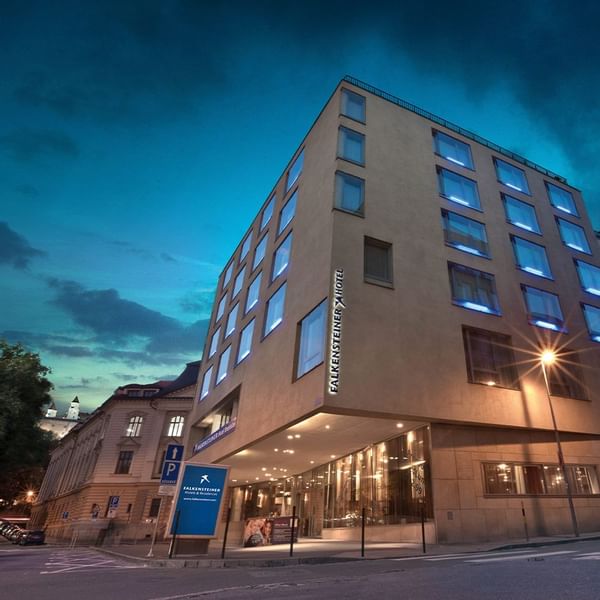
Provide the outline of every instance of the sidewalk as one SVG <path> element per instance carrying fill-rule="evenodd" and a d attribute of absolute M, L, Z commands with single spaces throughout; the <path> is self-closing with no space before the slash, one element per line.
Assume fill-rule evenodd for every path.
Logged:
<path fill-rule="evenodd" d="M 208 555 L 179 556 L 169 559 L 168 554 L 169 545 L 166 541 L 155 544 L 152 558 L 147 557 L 150 546 L 147 542 L 135 544 L 126 544 L 110 547 L 94 547 L 96 551 L 151 567 L 194 568 L 276 567 L 303 564 L 321 564 L 335 562 L 416 557 L 424 556 L 421 544 L 373 542 L 365 544 L 365 557 L 361 558 L 360 543 L 355 541 L 347 541 L 312 539 L 301 539 L 294 547 L 294 557 L 289 557 L 289 545 L 268 546 L 253 548 L 242 548 L 238 546 L 230 546 L 226 548 L 225 559 L 221 559 L 222 546 L 218 541 L 210 543 Z M 508 542 L 490 542 L 470 544 L 431 544 L 427 546 L 427 555 L 454 554 L 533 547 L 572 543 L 579 541 L 600 540 L 600 532 L 584 534 L 578 538 L 568 535 L 537 537 L 526 540 L 512 540 Z"/>

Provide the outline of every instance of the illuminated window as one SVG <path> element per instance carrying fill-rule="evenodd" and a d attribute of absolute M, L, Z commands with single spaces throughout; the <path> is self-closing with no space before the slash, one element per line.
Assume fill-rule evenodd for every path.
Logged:
<path fill-rule="evenodd" d="M 218 367 L 217 376 L 215 385 L 218 385 L 221 381 L 225 379 L 228 373 L 230 355 L 231 351 L 231 346 L 230 346 L 221 354 Z"/>
<path fill-rule="evenodd" d="M 461 166 L 474 169 L 470 147 L 468 144 L 439 131 L 434 131 L 433 134 L 435 148 L 435 152 L 440 156 Z"/>
<path fill-rule="evenodd" d="M 458 264 L 448 263 L 449 272 L 453 303 L 462 307 L 473 310 L 490 314 L 500 315 L 500 309 L 497 297 L 495 285 L 494 276 L 490 274 Z"/>
<path fill-rule="evenodd" d="M 382 283 L 393 284 L 392 251 L 392 245 L 386 242 L 367 237 L 364 237 L 364 280 L 373 283 Z"/>
<path fill-rule="evenodd" d="M 449 200 L 476 210 L 481 210 L 477 184 L 475 181 L 443 168 L 437 168 L 438 180 L 441 195 Z"/>
<path fill-rule="evenodd" d="M 518 268 L 531 274 L 549 279 L 553 278 L 544 247 L 516 236 L 510 236 L 517 265 Z"/>
<path fill-rule="evenodd" d="M 266 311 L 266 315 L 263 335 L 266 336 L 276 328 L 283 321 L 286 288 L 286 284 L 283 284 L 271 297 L 267 303 Z"/>
<path fill-rule="evenodd" d="M 324 346 L 326 323 L 326 317 L 327 301 L 323 301 L 300 322 L 299 327 L 299 337 L 296 378 L 299 378 L 324 361 Z"/>
<path fill-rule="evenodd" d="M 244 328 L 241 333 L 236 362 L 238 364 L 251 353 L 252 341 L 253 333 L 254 329 L 255 319 L 252 319 Z"/>
<path fill-rule="evenodd" d="M 179 437 L 182 435 L 185 422 L 185 417 L 182 415 L 175 415 L 170 418 L 167 434 L 167 436 L 172 437 Z"/>
<path fill-rule="evenodd" d="M 564 319 L 560 305 L 558 295 L 525 285 L 521 285 L 522 290 L 527 309 L 529 323 L 540 327 L 557 331 L 564 331 Z"/>
<path fill-rule="evenodd" d="M 578 355 L 573 351 L 565 348 L 561 348 L 561 352 L 556 362 L 546 368 L 551 396 L 555 396 L 586 400 L 587 396 L 584 383 L 584 379 Z"/>
<path fill-rule="evenodd" d="M 143 416 L 137 415 L 129 418 L 129 421 L 126 430 L 126 437 L 140 437 L 141 433 L 143 421 Z"/>
<path fill-rule="evenodd" d="M 364 180 L 360 178 L 341 172 L 336 172 L 336 178 L 335 201 L 335 207 L 345 211 L 360 215 L 364 215 Z"/>
<path fill-rule="evenodd" d="M 575 216 L 579 216 L 579 214 L 571 192 L 570 192 L 551 183 L 545 182 L 549 199 L 552 206 L 564 212 Z"/>
<path fill-rule="evenodd" d="M 246 268 L 245 265 L 238 274 L 235 279 L 232 294 L 232 300 L 241 290 L 243 285 Z"/>
<path fill-rule="evenodd" d="M 341 114 L 357 121 L 364 123 L 366 119 L 366 98 L 347 89 L 342 89 L 341 96 Z"/>
<path fill-rule="evenodd" d="M 510 336 L 488 331 L 463 327 L 463 333 L 468 379 L 470 383 L 484 384 L 490 386 L 497 386 L 512 389 L 519 389 L 519 380 L 512 348 L 512 344 Z"/>
<path fill-rule="evenodd" d="M 133 451 L 120 451 L 119 454 L 118 459 L 115 470 L 115 474 L 127 474 L 129 473 L 133 457 Z"/>
<path fill-rule="evenodd" d="M 200 397 L 200 401 L 208 395 L 210 388 L 213 370 L 212 364 L 205 373 L 203 377 L 201 390 Z"/>
<path fill-rule="evenodd" d="M 264 258 L 266 250 L 267 242 L 267 235 L 265 235 L 259 242 L 255 249 L 255 251 L 252 269 L 253 270 L 261 263 Z"/>
<path fill-rule="evenodd" d="M 582 308 L 587 325 L 590 336 L 593 341 L 600 342 L 600 308 L 586 304 L 582 304 Z"/>
<path fill-rule="evenodd" d="M 524 202 L 506 194 L 502 194 L 502 198 L 506 215 L 507 221 L 513 225 L 522 229 L 535 233 L 541 233 L 537 219 L 535 209 L 531 204 Z"/>
<path fill-rule="evenodd" d="M 233 270 L 233 262 L 231 262 L 228 266 L 226 270 L 224 275 L 222 288 L 225 288 L 228 284 L 231 278 Z"/>
<path fill-rule="evenodd" d="M 497 177 L 499 182 L 513 189 L 529 195 L 530 194 L 525 172 L 521 169 L 495 157 L 494 161 Z"/>
<path fill-rule="evenodd" d="M 220 334 L 221 328 L 220 326 L 213 334 L 211 338 L 210 349 L 209 348 L 208 358 L 211 358 L 215 353 L 217 349 Z"/>
<path fill-rule="evenodd" d="M 485 226 L 484 224 L 474 220 L 446 210 L 442 210 L 442 215 L 445 239 L 446 244 L 459 250 L 480 256 L 489 257 L 489 250 Z"/>
<path fill-rule="evenodd" d="M 298 179 L 303 169 L 303 164 L 304 150 L 302 150 L 293 163 L 289 170 L 287 175 L 286 192 L 291 189 L 293 185 Z"/>
<path fill-rule="evenodd" d="M 221 298 L 221 299 L 218 305 L 216 317 L 215 321 L 219 321 L 222 316 L 223 316 L 225 308 L 227 295 L 226 295 Z"/>
<path fill-rule="evenodd" d="M 583 228 L 575 224 L 558 217 L 555 218 L 558 226 L 563 243 L 570 248 L 586 254 L 591 254 L 591 250 Z"/>
<path fill-rule="evenodd" d="M 289 265 L 292 241 L 292 233 L 289 233 L 285 239 L 276 250 L 274 256 L 271 281 L 273 281 L 281 274 L 282 274 Z"/>
<path fill-rule="evenodd" d="M 252 231 L 250 231 L 247 236 L 244 240 L 242 244 L 239 261 L 241 262 L 245 257 L 248 253 L 251 245 L 252 239 Z"/>
<path fill-rule="evenodd" d="M 263 211 L 260 228 L 261 232 L 266 226 L 272 217 L 274 209 L 275 200 L 275 196 L 273 196 L 268 203 Z"/>
<path fill-rule="evenodd" d="M 249 286 L 247 296 L 245 308 L 245 315 L 257 304 L 259 300 L 260 286 L 261 282 L 262 272 L 260 272 L 255 278 Z"/>
<path fill-rule="evenodd" d="M 344 127 L 339 127 L 338 138 L 338 157 L 364 166 L 365 161 L 364 156 L 365 136 L 360 133 Z"/>
<path fill-rule="evenodd" d="M 582 287 L 587 292 L 599 296 L 600 296 L 600 268 L 597 267 L 583 261 L 575 259 L 575 263 L 576 267 Z"/>
<path fill-rule="evenodd" d="M 280 215 L 278 230 L 278 235 L 282 233 L 293 218 L 295 214 L 296 205 L 297 199 L 297 190 L 296 190 L 281 210 Z"/>
<path fill-rule="evenodd" d="M 228 317 L 225 332 L 224 338 L 227 338 L 235 329 L 237 318 L 239 307 L 239 302 L 231 310 Z"/>

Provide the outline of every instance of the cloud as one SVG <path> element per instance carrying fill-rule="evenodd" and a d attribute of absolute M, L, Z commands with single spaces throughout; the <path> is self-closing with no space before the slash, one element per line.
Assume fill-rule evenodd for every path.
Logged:
<path fill-rule="evenodd" d="M 198 315 L 203 315 L 210 314 L 214 300 L 215 292 L 214 288 L 209 290 L 203 290 L 190 293 L 183 297 L 179 302 L 179 306 L 186 312 Z"/>
<path fill-rule="evenodd" d="M 94 352 L 89 348 L 82 346 L 75 346 L 53 345 L 47 345 L 46 350 L 51 353 L 58 356 L 77 357 L 87 357 L 94 356 Z"/>
<path fill-rule="evenodd" d="M 35 186 L 28 184 L 22 184 L 15 187 L 16 191 L 23 196 L 31 198 L 35 198 L 39 196 L 40 192 Z"/>
<path fill-rule="evenodd" d="M 19 128 L 0 136 L 0 146 L 15 160 L 21 162 L 29 162 L 41 157 L 75 158 L 79 155 L 79 147 L 73 139 L 63 132 L 50 130 L 36 130 L 29 128 Z"/>
<path fill-rule="evenodd" d="M 10 228 L 6 222 L 0 222 L 0 264 L 9 264 L 19 270 L 23 270 L 28 268 L 30 260 L 36 257 L 45 256 L 44 252 L 34 248 L 29 243 L 25 238 Z"/>

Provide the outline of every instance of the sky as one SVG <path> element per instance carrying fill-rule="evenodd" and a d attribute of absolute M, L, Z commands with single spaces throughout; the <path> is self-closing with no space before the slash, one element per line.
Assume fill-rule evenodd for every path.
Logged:
<path fill-rule="evenodd" d="M 96 408 L 121 384 L 173 378 L 201 355 L 218 275 L 339 80 L 348 74 L 454 122 L 561 175 L 582 191 L 595 229 L 600 229 L 600 170 L 595 167 L 600 144 L 600 44 L 598 38 L 600 3 L 585 1 L 426 2 L 326 0 L 280 1 L 120 0 L 52 1 L 2 0 L 0 10 L 0 337 L 39 353 L 43 363 L 52 369 L 53 396 L 62 411 L 76 394 L 84 411 Z"/>

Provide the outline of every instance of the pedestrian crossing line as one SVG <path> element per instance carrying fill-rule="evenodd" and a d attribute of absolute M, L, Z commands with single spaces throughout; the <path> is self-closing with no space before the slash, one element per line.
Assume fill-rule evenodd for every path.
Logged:
<path fill-rule="evenodd" d="M 458 560 L 478 558 L 498 556 L 505 556 L 509 555 L 527 553 L 531 550 L 517 550 L 509 552 L 505 551 L 497 552 L 487 552 L 467 554 L 449 556 L 435 557 L 425 559 L 430 562 L 435 562 L 453 560 Z"/>
<path fill-rule="evenodd" d="M 593 552 L 591 553 L 584 553 L 577 557 L 573 557 L 573 560 L 600 560 L 600 552 Z"/>
<path fill-rule="evenodd" d="M 546 557 L 576 553 L 576 551 L 554 551 L 556 552 L 535 553 L 514 555 L 506 556 L 502 556 L 491 558 L 483 558 L 471 560 L 467 560 L 464 562 L 481 564 L 482 563 L 499 562 L 503 561 L 527 559 L 531 558 Z"/>

